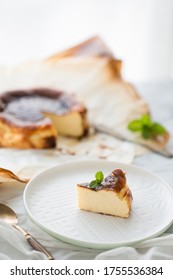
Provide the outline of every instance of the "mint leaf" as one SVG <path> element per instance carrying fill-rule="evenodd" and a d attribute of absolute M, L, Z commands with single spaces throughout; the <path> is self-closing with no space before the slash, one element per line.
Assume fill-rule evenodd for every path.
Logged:
<path fill-rule="evenodd" d="M 145 125 L 150 127 L 151 125 L 152 127 L 152 122 L 149 115 L 146 114 L 141 117 L 141 121 L 142 125 Z"/>
<path fill-rule="evenodd" d="M 131 121 L 128 125 L 128 129 L 135 132 L 136 131 L 141 131 L 142 129 L 142 124 L 141 120 L 135 120 Z"/>
<path fill-rule="evenodd" d="M 104 179 L 104 175 L 102 171 L 97 171 L 99 172 L 96 172 L 95 176 L 96 180 L 92 180 L 89 185 L 90 188 L 95 189 Z"/>
<path fill-rule="evenodd" d="M 90 182 L 89 187 L 93 189 L 94 189 L 100 184 L 96 182 L 98 181 L 94 180 Z"/>
<path fill-rule="evenodd" d="M 155 135 L 161 135 L 165 133 L 166 131 L 166 130 L 163 126 L 158 123 L 153 123 L 152 126 L 152 134 Z"/>
<path fill-rule="evenodd" d="M 95 175 L 96 180 L 99 184 L 100 183 L 103 181 L 104 177 L 104 176 L 102 171 L 98 171 Z"/>
<path fill-rule="evenodd" d="M 166 129 L 160 124 L 156 122 L 152 122 L 152 121 L 149 115 L 145 114 L 140 119 L 136 119 L 132 121 L 128 124 L 128 129 L 132 131 L 133 132 L 140 132 L 141 136 L 145 139 L 148 139 L 154 137 L 158 135 L 161 135 L 165 133 L 166 131 Z"/>
<path fill-rule="evenodd" d="M 150 138 L 152 133 L 151 132 L 151 128 L 145 125 L 144 127 L 143 125 L 142 134 L 143 138 L 145 139 L 149 139 Z"/>

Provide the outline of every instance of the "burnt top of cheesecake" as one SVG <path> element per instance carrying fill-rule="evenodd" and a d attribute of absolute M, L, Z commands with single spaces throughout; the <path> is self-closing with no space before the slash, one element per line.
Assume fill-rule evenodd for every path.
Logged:
<path fill-rule="evenodd" d="M 114 191 L 118 193 L 119 192 L 125 187 L 126 183 L 126 177 L 124 172 L 120 169 L 116 169 L 110 173 L 96 188 L 90 188 L 89 183 L 83 183 L 79 185 L 82 187 L 84 187 L 94 191 L 101 190 L 103 189 L 109 191 Z"/>
<path fill-rule="evenodd" d="M 45 117 L 43 113 L 46 112 L 61 115 L 67 114 L 69 112 L 73 111 L 77 111 L 81 112 L 85 110 L 76 99 L 73 95 L 68 94 L 61 91 L 45 88 L 36 88 L 38 89 L 24 90 L 18 90 L 6 92 L 0 96 L 0 112 L 4 112 L 8 115 L 10 115 L 20 120 L 24 121 L 33 122 L 37 122 L 43 120 Z"/>

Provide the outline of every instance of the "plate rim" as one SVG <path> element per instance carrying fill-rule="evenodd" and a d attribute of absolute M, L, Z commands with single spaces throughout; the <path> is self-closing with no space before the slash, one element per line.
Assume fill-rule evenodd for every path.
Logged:
<path fill-rule="evenodd" d="M 173 216 L 169 223 L 161 229 L 145 238 L 139 238 L 131 241 L 123 242 L 116 242 L 112 243 L 112 242 L 101 243 L 89 242 L 78 239 L 72 238 L 69 237 L 58 233 L 50 229 L 49 229 L 36 219 L 29 209 L 26 202 L 27 198 L 27 192 L 32 182 L 45 174 L 57 169 L 57 168 L 62 167 L 60 168 L 65 167 L 68 165 L 81 164 L 85 163 L 89 164 L 91 162 L 96 164 L 101 162 L 113 164 L 119 165 L 117 164 L 123 165 L 129 167 L 135 168 L 142 171 L 142 172 L 146 172 L 157 179 L 158 180 L 165 185 L 172 196 L 172 201 L 173 199 L 173 190 L 169 184 L 163 179 L 151 171 L 147 170 L 147 169 L 132 163 L 132 164 L 125 163 L 116 161 L 104 160 L 95 160 L 89 159 L 91 160 L 77 160 L 74 162 L 69 161 L 65 163 L 59 164 L 46 169 L 35 175 L 26 185 L 23 194 L 23 200 L 25 209 L 30 219 L 38 226 L 46 232 L 57 239 L 58 239 L 69 244 L 87 248 L 96 249 L 111 249 L 124 246 L 133 245 L 153 238 L 159 236 L 163 233 L 172 225 L 173 221 Z"/>

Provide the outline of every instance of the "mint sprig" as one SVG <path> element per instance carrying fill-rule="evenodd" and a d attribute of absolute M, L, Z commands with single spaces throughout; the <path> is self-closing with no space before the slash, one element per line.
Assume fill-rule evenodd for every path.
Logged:
<path fill-rule="evenodd" d="M 90 188 L 95 189 L 104 179 L 104 175 L 102 171 L 97 171 L 99 172 L 96 172 L 95 176 L 95 180 L 92 180 L 89 185 Z"/>
<path fill-rule="evenodd" d="M 136 119 L 132 121 L 128 124 L 128 129 L 133 132 L 140 132 L 141 136 L 145 139 L 149 139 L 157 136 L 160 135 L 164 134 L 166 131 L 166 129 L 160 124 L 156 122 L 152 122 L 152 121 L 149 115 L 145 114 L 147 115 L 143 115 L 140 119 Z"/>

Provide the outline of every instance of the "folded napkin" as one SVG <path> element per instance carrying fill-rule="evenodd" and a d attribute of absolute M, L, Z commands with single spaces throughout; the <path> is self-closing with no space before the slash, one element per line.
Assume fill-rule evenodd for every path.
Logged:
<path fill-rule="evenodd" d="M 96 259 L 117 260 L 172 260 L 173 258 L 173 234 L 164 234 L 160 237 L 159 237 L 142 242 L 133 246 L 122 247 L 110 250 L 102 253 L 97 256 L 96 255 Z"/>
<path fill-rule="evenodd" d="M 25 237 L 19 232 L 16 229 L 2 221 L 0 221 L 0 259 L 2 260 L 6 260 L 11 259 L 16 260 L 37 259 L 37 260 L 42 259 L 46 259 L 46 255 L 45 257 L 42 253 L 32 250 L 32 249 L 28 242 L 27 242 Z"/>

